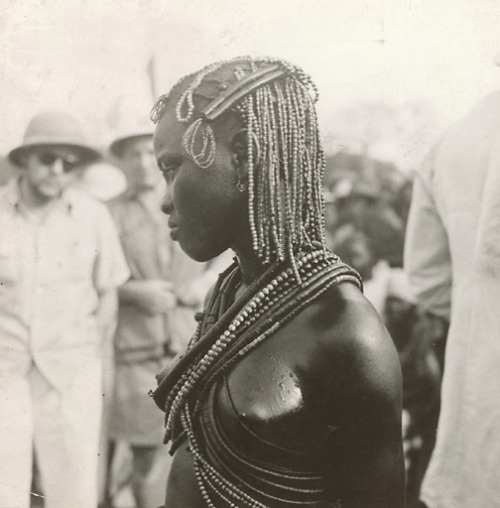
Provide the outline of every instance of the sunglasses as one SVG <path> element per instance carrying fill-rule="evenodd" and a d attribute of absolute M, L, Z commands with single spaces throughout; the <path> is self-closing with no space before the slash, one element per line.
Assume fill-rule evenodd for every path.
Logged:
<path fill-rule="evenodd" d="M 56 152 L 50 151 L 45 151 L 37 153 L 37 158 L 40 163 L 45 166 L 52 166 L 56 161 L 60 160 L 62 163 L 64 172 L 68 172 L 71 171 L 77 167 L 80 161 L 75 155 L 71 154 L 61 154 Z"/>

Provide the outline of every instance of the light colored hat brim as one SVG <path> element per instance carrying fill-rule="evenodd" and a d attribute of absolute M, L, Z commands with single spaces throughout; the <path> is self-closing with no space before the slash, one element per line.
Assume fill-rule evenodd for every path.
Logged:
<path fill-rule="evenodd" d="M 40 141 L 21 145 L 10 151 L 8 155 L 8 158 L 11 163 L 19 167 L 23 166 L 23 156 L 29 153 L 35 148 L 60 146 L 67 147 L 75 151 L 78 155 L 79 161 L 79 165 L 82 166 L 98 160 L 102 157 L 100 153 L 92 148 L 87 146 L 72 143 L 58 142 L 44 142 Z"/>
<path fill-rule="evenodd" d="M 145 131 L 140 131 L 121 136 L 113 141 L 110 145 L 109 149 L 112 154 L 117 157 L 121 156 L 124 146 L 129 142 L 136 139 L 145 138 L 153 138 L 153 132 L 149 130 L 143 130 Z"/>

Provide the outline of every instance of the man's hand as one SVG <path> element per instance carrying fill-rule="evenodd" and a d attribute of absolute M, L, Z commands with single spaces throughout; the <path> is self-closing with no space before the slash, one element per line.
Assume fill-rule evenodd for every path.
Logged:
<path fill-rule="evenodd" d="M 162 314 L 175 307 L 177 298 L 173 291 L 173 283 L 160 279 L 151 279 L 149 280 L 129 280 L 120 290 L 120 300 L 126 303 L 133 303 L 147 312 L 151 314 Z"/>

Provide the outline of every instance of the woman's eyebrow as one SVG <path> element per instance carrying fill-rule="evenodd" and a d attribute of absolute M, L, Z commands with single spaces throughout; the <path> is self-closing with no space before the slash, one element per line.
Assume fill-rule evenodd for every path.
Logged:
<path fill-rule="evenodd" d="M 157 160 L 157 162 L 160 168 L 164 165 L 164 167 L 178 164 L 182 161 L 182 155 L 180 154 L 167 154 L 160 156 Z"/>

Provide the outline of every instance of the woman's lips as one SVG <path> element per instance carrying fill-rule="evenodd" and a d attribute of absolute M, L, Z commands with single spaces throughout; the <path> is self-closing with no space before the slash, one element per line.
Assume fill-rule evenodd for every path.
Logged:
<path fill-rule="evenodd" d="M 176 223 L 169 221 L 168 225 L 170 229 L 170 235 L 173 240 L 176 240 L 178 227 Z"/>

